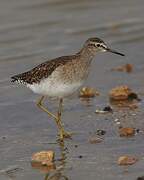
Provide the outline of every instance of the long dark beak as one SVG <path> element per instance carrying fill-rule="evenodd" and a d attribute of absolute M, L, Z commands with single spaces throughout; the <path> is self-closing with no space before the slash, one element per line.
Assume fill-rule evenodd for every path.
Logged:
<path fill-rule="evenodd" d="M 123 56 L 125 56 L 125 55 L 121 53 L 111 49 L 107 48 L 106 47 L 106 51 L 116 54 Z"/>

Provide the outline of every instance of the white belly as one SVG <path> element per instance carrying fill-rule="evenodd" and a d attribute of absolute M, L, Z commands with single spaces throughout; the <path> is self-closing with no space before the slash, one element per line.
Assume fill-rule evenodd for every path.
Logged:
<path fill-rule="evenodd" d="M 74 84 L 59 82 L 61 81 L 54 82 L 47 78 L 47 79 L 42 80 L 39 84 L 33 83 L 35 84 L 28 84 L 27 87 L 28 87 L 35 93 L 48 96 L 53 97 L 62 97 L 67 96 L 75 92 L 83 83 L 84 82 L 78 82 L 72 83 Z"/>

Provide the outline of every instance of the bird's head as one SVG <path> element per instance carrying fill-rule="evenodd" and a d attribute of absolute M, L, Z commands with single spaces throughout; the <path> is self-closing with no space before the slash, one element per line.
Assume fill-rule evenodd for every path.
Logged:
<path fill-rule="evenodd" d="M 105 42 L 102 40 L 98 38 L 94 37 L 95 38 L 90 38 L 85 42 L 84 47 L 88 49 L 90 51 L 94 53 L 99 52 L 109 52 L 117 54 L 122 56 L 126 56 L 125 55 L 117 51 L 113 50 L 107 46 Z"/>

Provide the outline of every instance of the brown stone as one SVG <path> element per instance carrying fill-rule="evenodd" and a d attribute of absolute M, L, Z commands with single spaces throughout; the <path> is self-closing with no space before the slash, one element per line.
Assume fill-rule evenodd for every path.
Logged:
<path fill-rule="evenodd" d="M 109 94 L 111 100 L 121 101 L 126 100 L 138 99 L 137 94 L 132 91 L 128 86 L 124 85 L 125 86 L 119 86 L 115 88 L 112 89 Z"/>
<path fill-rule="evenodd" d="M 51 151 L 43 151 L 35 153 L 32 155 L 32 162 L 37 162 L 41 164 L 42 165 L 50 165 L 54 160 L 54 152 L 50 150 Z"/>
<path fill-rule="evenodd" d="M 116 67 L 111 69 L 113 70 L 111 71 L 118 71 L 125 72 L 129 73 L 133 71 L 133 65 L 131 64 L 124 64 L 126 65 Z"/>
<path fill-rule="evenodd" d="M 137 158 L 132 156 L 126 156 L 128 155 L 124 156 L 120 156 L 118 159 L 118 163 L 117 161 L 118 165 L 132 165 L 138 161 L 138 159 Z"/>
<path fill-rule="evenodd" d="M 99 137 L 90 137 L 89 141 L 91 144 L 95 144 L 100 143 L 104 140 L 103 139 Z"/>
<path fill-rule="evenodd" d="M 124 128 L 120 128 L 119 131 L 119 135 L 122 137 L 126 136 L 124 137 L 134 136 L 135 134 L 135 129 L 134 128 L 126 127 Z"/>
<path fill-rule="evenodd" d="M 98 91 L 97 91 L 93 88 L 88 87 L 84 87 L 80 90 L 79 97 L 85 98 L 89 98 L 93 97 L 100 94 L 99 93 Z"/>

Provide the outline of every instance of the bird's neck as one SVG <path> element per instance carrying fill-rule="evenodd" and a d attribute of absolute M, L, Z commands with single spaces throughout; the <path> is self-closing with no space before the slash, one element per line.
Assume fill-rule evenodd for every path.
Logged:
<path fill-rule="evenodd" d="M 86 47 L 84 47 L 78 52 L 78 56 L 79 55 L 81 60 L 88 64 L 90 64 L 92 60 L 95 56 L 95 52 L 90 49 Z"/>

